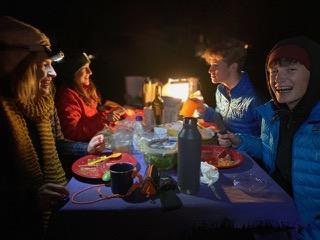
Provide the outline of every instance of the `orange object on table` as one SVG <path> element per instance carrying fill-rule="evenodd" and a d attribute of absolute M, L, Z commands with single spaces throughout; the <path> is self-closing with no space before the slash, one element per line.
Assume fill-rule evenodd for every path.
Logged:
<path fill-rule="evenodd" d="M 187 99 L 184 103 L 181 110 L 180 111 L 180 115 L 181 115 L 185 117 L 192 117 L 194 112 L 197 108 L 197 103 L 194 101 L 190 99 Z"/>

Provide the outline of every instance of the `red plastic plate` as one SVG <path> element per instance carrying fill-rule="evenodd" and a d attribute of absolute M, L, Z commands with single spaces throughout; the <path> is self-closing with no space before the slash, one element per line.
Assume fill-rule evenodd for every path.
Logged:
<path fill-rule="evenodd" d="M 89 159 L 90 160 L 99 157 L 98 155 L 87 155 L 75 161 L 72 166 L 72 172 L 77 175 L 81 177 L 92 179 L 100 179 L 104 173 L 108 170 L 111 165 L 115 163 L 130 163 L 135 166 L 137 165 L 137 161 L 135 157 L 127 153 L 122 153 L 121 157 L 107 160 L 102 162 L 95 166 L 88 166 L 87 164 Z"/>
<path fill-rule="evenodd" d="M 227 168 L 233 168 L 238 166 L 242 163 L 244 159 L 243 155 L 239 152 L 231 148 L 226 148 L 216 145 L 202 145 L 201 150 L 201 157 L 202 161 L 204 161 L 220 169 Z M 224 160 L 218 159 L 220 154 L 224 151 L 226 151 L 226 152 L 231 158 L 231 160 Z M 222 157 L 225 158 L 227 157 Z"/>

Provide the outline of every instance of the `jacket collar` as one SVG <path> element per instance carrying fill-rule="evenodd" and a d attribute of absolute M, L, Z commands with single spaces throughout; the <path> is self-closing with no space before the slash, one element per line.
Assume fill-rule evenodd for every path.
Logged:
<path fill-rule="evenodd" d="M 275 111 L 275 107 L 276 107 L 272 99 L 270 101 L 258 107 L 257 108 L 258 113 L 267 121 L 270 122 L 272 122 Z M 309 115 L 309 116 L 306 121 L 309 122 L 316 122 L 320 121 L 320 101 L 318 101 L 314 107 L 313 107 L 311 112 Z"/>
<path fill-rule="evenodd" d="M 235 87 L 230 90 L 230 96 L 231 94 L 232 98 L 235 98 L 243 96 L 243 93 L 248 91 L 248 88 L 251 88 L 251 82 L 250 82 L 248 74 L 245 72 L 241 72 L 241 77 L 238 83 Z M 226 96 L 228 96 L 228 91 L 226 87 L 222 84 L 221 85 L 223 90 L 223 94 Z"/>

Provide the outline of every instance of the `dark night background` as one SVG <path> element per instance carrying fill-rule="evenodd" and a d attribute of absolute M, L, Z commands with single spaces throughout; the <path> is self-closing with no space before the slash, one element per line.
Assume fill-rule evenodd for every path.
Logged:
<path fill-rule="evenodd" d="M 314 11 L 315 7 L 313 1 L 244 1 L 238 0 L 156 1 L 98 1 L 92 0 L 87 2 L 73 1 L 67 1 L 63 3 L 55 1 L 18 1 L 1 1 L 1 15 L 10 15 L 36 26 L 49 36 L 52 42 L 62 49 L 79 48 L 96 56 L 92 66 L 94 73 L 93 78 L 104 97 L 124 104 L 125 89 L 124 77 L 128 75 L 137 75 L 148 76 L 165 81 L 169 78 L 194 76 L 200 78 L 201 88 L 206 100 L 210 105 L 214 104 L 213 97 L 214 89 L 207 71 L 208 67 L 203 60 L 195 55 L 195 50 L 200 40 L 200 35 L 204 36 L 204 41 L 211 37 L 227 34 L 241 39 L 250 44 L 246 69 L 262 93 L 267 94 L 265 88 L 264 62 L 268 51 L 280 39 L 302 34 L 320 42 L 319 19 L 319 12 Z"/>

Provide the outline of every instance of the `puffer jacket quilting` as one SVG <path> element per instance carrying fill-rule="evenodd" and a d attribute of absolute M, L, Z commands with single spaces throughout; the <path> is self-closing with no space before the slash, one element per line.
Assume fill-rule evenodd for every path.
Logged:
<path fill-rule="evenodd" d="M 295 203 L 306 231 L 311 231 L 314 236 L 320 236 L 320 102 L 318 102 L 305 122 L 300 127 L 295 134 L 293 142 L 292 165 L 292 174 L 293 196 Z M 261 157 L 265 168 L 270 175 L 275 170 L 276 148 L 278 141 L 279 128 L 280 126 L 279 121 L 271 121 L 274 114 L 272 100 L 256 109 L 262 115 L 261 137 L 257 138 L 247 135 L 239 134 L 243 143 L 237 149 L 248 153 L 256 157 Z M 304 239 L 308 239 L 306 236 Z"/>

